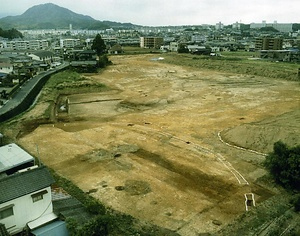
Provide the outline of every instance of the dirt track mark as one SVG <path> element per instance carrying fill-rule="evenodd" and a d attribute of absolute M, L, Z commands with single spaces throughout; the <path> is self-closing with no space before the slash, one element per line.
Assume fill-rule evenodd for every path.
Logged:
<path fill-rule="evenodd" d="M 69 105 L 78 104 L 94 103 L 103 102 L 118 101 L 123 100 L 121 99 L 105 99 L 103 100 L 93 100 L 89 101 L 75 102 L 70 102 Z"/>
<path fill-rule="evenodd" d="M 196 168 L 189 167 L 178 163 L 173 162 L 159 155 L 148 151 L 143 149 L 139 149 L 138 151 L 133 154 L 140 158 L 145 159 L 162 167 L 169 171 L 170 171 L 176 174 L 172 175 L 175 180 L 174 182 L 178 184 L 181 189 L 191 188 L 192 189 L 197 189 L 211 199 L 219 201 L 227 197 L 231 194 L 236 191 L 236 186 L 230 184 L 215 176 L 209 175 L 203 172 Z"/>

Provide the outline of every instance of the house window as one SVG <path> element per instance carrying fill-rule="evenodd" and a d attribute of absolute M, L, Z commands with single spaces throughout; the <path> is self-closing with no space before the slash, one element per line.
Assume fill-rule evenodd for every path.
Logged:
<path fill-rule="evenodd" d="M 13 215 L 14 214 L 13 210 L 13 206 L 15 205 L 10 205 L 6 207 L 0 209 L 0 220 L 8 217 Z"/>
<path fill-rule="evenodd" d="M 46 190 L 42 190 L 44 191 L 41 191 L 37 193 L 31 195 L 32 199 L 33 202 L 37 202 L 38 201 L 43 200 L 43 195 L 49 192 Z"/>

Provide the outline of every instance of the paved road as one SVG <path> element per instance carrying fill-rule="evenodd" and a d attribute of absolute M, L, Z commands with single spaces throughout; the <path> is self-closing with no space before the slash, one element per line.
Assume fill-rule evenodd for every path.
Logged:
<path fill-rule="evenodd" d="M 26 81 L 16 93 L 13 98 L 9 99 L 6 103 L 5 105 L 0 108 L 0 119 L 1 119 L 2 114 L 3 115 L 11 110 L 15 109 L 22 101 L 26 98 L 33 88 L 35 88 L 39 81 L 46 76 L 50 75 L 64 69 L 70 65 L 67 62 L 55 68 L 41 73 Z M 0 120 L 1 121 L 0 122 L 4 121 L 4 120 Z"/>

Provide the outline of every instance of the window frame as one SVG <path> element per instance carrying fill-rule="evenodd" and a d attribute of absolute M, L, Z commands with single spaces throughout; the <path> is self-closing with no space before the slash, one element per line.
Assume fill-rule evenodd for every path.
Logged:
<path fill-rule="evenodd" d="M 43 200 L 43 195 L 47 194 L 48 192 L 47 190 L 43 190 L 41 191 L 36 193 L 31 195 L 31 196 L 33 203 Z"/>
<path fill-rule="evenodd" d="M 0 208 L 0 220 L 7 218 L 14 215 L 14 209 L 13 211 L 14 204 L 10 204 L 10 205 Z"/>

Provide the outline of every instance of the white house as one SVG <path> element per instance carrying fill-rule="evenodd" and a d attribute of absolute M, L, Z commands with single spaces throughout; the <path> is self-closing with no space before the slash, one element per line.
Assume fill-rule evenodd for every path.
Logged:
<path fill-rule="evenodd" d="M 179 51 L 178 50 L 178 46 L 179 46 L 177 42 L 171 42 L 170 45 L 170 51 L 175 52 Z"/>
<path fill-rule="evenodd" d="M 51 198 L 51 190 L 50 185 L 55 182 L 47 168 L 43 166 L 39 167 L 35 166 L 35 167 L 28 168 L 7 176 L 0 178 L 0 224 L 4 224 L 6 229 L 11 235 L 21 232 L 26 228 L 34 229 L 57 218 L 57 217 L 53 212 L 53 208 Z"/>
<path fill-rule="evenodd" d="M 0 72 L 3 73 L 9 74 L 10 73 L 13 71 L 13 65 L 11 63 L 1 62 L 0 63 Z"/>
<path fill-rule="evenodd" d="M 48 64 L 51 64 L 54 54 L 52 52 L 48 51 L 35 51 L 28 55 L 33 59 L 33 60 L 41 62 Z"/>

